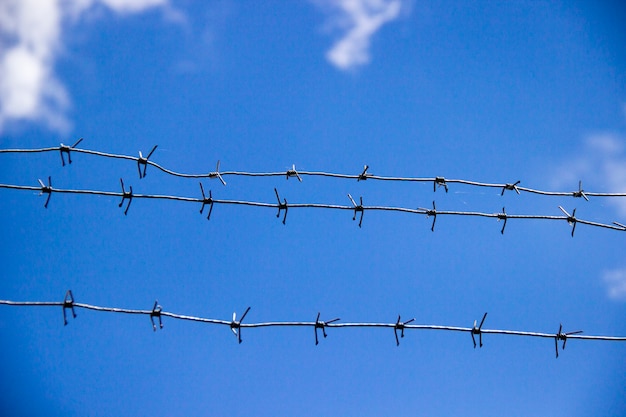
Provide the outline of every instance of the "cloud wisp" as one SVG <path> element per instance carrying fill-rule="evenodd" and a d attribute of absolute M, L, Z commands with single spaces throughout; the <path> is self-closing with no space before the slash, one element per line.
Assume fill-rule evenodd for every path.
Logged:
<path fill-rule="evenodd" d="M 66 114 L 70 106 L 70 100 L 66 90 L 55 74 L 54 65 L 59 53 L 63 51 L 62 38 L 62 30 L 65 22 L 70 19 L 78 20 L 86 11 L 98 6 L 105 7 L 116 13 L 123 14 L 139 13 L 150 8 L 168 6 L 168 0 L 4 0 L 0 2 L 0 134 L 9 122 L 24 121 L 43 123 L 52 130 L 67 131 L 71 126 Z"/>
<path fill-rule="evenodd" d="M 608 296 L 612 299 L 620 301 L 626 301 L 626 268 L 618 269 L 607 271 L 604 274 L 603 279 L 608 288 Z"/>
<path fill-rule="evenodd" d="M 349 70 L 369 63 L 370 59 L 369 49 L 372 36 L 385 24 L 397 19 L 400 15 L 402 8 L 402 0 L 340 0 L 336 1 L 317 0 L 313 2 L 329 14 L 328 26 L 337 27 L 344 31 L 343 35 L 332 47 L 327 53 L 326 57 L 330 63 L 342 70 Z"/>
<path fill-rule="evenodd" d="M 556 188 L 571 187 L 581 179 L 588 188 L 595 187 L 604 187 L 596 191 L 626 193 L 626 135 L 614 132 L 599 132 L 589 135 L 586 139 L 582 148 L 575 156 L 569 158 L 567 162 L 560 165 L 556 170 L 552 185 Z M 602 279 L 607 289 L 607 294 L 610 299 L 618 301 L 626 301 L 626 268 L 619 268 L 606 271 L 602 274 Z M 613 205 L 621 216 L 626 216 L 626 198 L 608 198 L 605 203 Z M 626 117 L 626 105 L 624 111 Z"/>
<path fill-rule="evenodd" d="M 594 185 L 606 188 L 606 192 L 626 193 L 626 136 L 616 133 L 607 132 L 593 134 L 587 137 L 582 151 L 557 168 L 552 185 L 556 187 L 571 186 L 581 180 L 585 186 Z M 607 204 L 612 204 L 617 210 L 620 215 L 626 216 L 626 199 L 621 198 L 607 199 Z"/>

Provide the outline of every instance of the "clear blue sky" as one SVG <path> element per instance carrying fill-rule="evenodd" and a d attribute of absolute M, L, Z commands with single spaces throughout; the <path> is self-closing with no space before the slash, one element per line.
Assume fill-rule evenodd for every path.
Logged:
<path fill-rule="evenodd" d="M 580 179 L 586 191 L 626 193 L 626 7 L 619 1 L 488 2 L 375 0 L 309 1 L 74 0 L 5 0 L 0 2 L 0 148 L 36 148 L 71 144 L 83 136 L 82 148 L 136 156 L 159 144 L 151 160 L 179 172 L 207 173 L 221 160 L 221 170 L 286 171 L 294 164 L 301 170 L 359 174 L 366 163 L 372 175 L 455 178 L 564 191 L 576 190 Z M 208 222 L 195 204 L 136 199 L 125 217 L 118 198 L 53 194 L 48 209 L 36 191 L 0 190 L 1 269 L 0 300 L 61 301 L 68 288 L 80 303 L 150 310 L 156 298 L 166 311 L 226 320 L 251 305 L 246 321 L 314 321 L 317 314 L 347 322 L 394 322 L 399 314 L 418 323 L 469 327 L 487 311 L 486 328 L 548 332 L 582 330 L 591 335 L 626 336 L 626 233 L 579 225 L 573 239 L 567 222 L 510 221 L 503 236 L 495 219 L 441 217 L 433 234 L 426 216 L 367 211 L 360 229 L 349 211 L 291 210 L 284 226 L 271 209 L 217 205 Z M 0 307 L 0 414 L 9 416 L 119 416 L 256 415 L 429 416 L 626 415 L 626 343 L 572 340 L 556 360 L 553 340 L 486 334 L 483 349 L 474 349 L 469 334 L 410 330 L 397 348 L 391 329 L 331 329 L 317 347 L 311 328 L 245 329 L 240 346 L 228 328 L 164 319 L 164 328 L 154 333 L 147 317 L 81 311 L 64 327 L 61 308 Z M 561 215 L 558 205 L 586 220 L 626 223 L 626 199 L 546 197 L 458 185 L 434 193 L 430 185 L 307 177 L 303 179 L 229 177 L 224 187 L 215 179 L 202 181 L 215 198 L 275 202 L 274 187 L 291 203 L 350 204 L 345 195 L 362 196 L 366 205 L 429 207 L 450 210 Z M 146 179 L 138 179 L 136 163 L 73 153 L 73 165 L 62 167 L 58 153 L 0 155 L 0 183 L 33 185 L 51 175 L 54 187 L 118 191 L 120 177 L 138 193 L 200 197 L 198 181 L 170 177 L 149 166 Z"/>

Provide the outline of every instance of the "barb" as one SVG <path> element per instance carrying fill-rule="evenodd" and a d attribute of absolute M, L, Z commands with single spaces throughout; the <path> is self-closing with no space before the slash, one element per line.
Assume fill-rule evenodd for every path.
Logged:
<path fill-rule="evenodd" d="M 396 323 L 394 327 L 394 331 L 396 343 L 397 347 L 400 344 L 397 331 L 400 330 L 401 332 L 401 338 L 404 338 L 404 331 L 407 325 L 410 323 L 415 321 L 415 317 L 407 321 L 403 322 L 401 322 L 401 316 L 399 315 Z"/>
<path fill-rule="evenodd" d="M 315 344 L 318 345 L 319 343 L 317 329 L 321 329 L 323 334 L 323 337 L 326 338 L 327 334 L 325 330 L 326 326 L 330 325 L 331 324 L 340 320 L 340 318 L 336 318 L 329 321 L 328 322 L 320 321 L 320 312 L 318 312 L 315 323 L 314 322 L 315 340 Z"/>
<path fill-rule="evenodd" d="M 358 225 L 360 229 L 362 226 L 363 217 L 365 209 L 363 205 L 363 199 L 364 198 L 360 197 L 360 203 L 357 205 L 355 201 L 352 196 L 349 193 L 348 196 L 353 205 L 354 212 L 353 221 L 356 220 L 357 213 L 359 212 L 361 213 L 360 218 L 359 224 Z"/>
<path fill-rule="evenodd" d="M 292 169 L 287 171 L 286 173 L 286 177 L 287 181 L 290 177 L 296 176 L 300 183 L 301 181 L 302 183 L 302 179 L 298 173 L 295 167 L 295 164 L 293 164 L 292 167 Z"/>
<path fill-rule="evenodd" d="M 200 210 L 200 214 L 202 214 L 205 206 L 207 203 L 210 206 L 209 211 L 207 216 L 207 220 L 210 220 L 210 218 L 213 208 L 213 203 L 212 193 L 210 189 L 209 192 L 209 197 L 207 198 L 204 192 L 204 188 L 201 182 L 199 183 L 202 195 L 202 205 Z"/>
<path fill-rule="evenodd" d="M 296 209 L 316 209 L 349 210 L 354 212 L 353 220 L 356 220 L 357 214 L 361 213 L 359 227 L 362 226 L 363 215 L 366 210 L 373 211 L 383 211 L 424 215 L 433 217 L 432 231 L 434 231 L 436 216 L 446 215 L 451 216 L 494 218 L 498 220 L 507 220 L 511 219 L 522 220 L 566 221 L 573 226 L 572 237 L 576 224 L 584 224 L 589 226 L 625 232 L 626 226 L 617 222 L 608 224 L 590 221 L 574 217 L 575 211 L 570 216 L 561 206 L 564 216 L 493 213 L 461 211 L 447 211 L 437 210 L 433 201 L 433 209 L 380 206 L 363 206 L 361 197 L 358 205 L 349 193 L 348 196 L 353 206 L 346 206 L 329 204 L 307 203 L 292 203 L 288 205 L 286 199 L 281 203 L 277 191 L 275 191 L 278 200 L 276 204 L 253 201 L 231 200 L 214 199 L 210 193 L 208 198 L 203 194 L 202 198 L 166 195 L 140 194 L 134 194 L 131 186 L 127 192 L 121 178 L 122 192 L 115 192 L 91 190 L 61 189 L 52 187 L 50 181 L 48 187 L 39 180 L 40 187 L 5 184 L 0 184 L 0 189 L 6 189 L 40 191 L 40 194 L 49 194 L 45 206 L 46 208 L 52 193 L 121 197 L 121 201 L 118 206 L 121 207 L 127 198 L 128 204 L 124 213 L 126 215 L 133 199 L 155 199 L 210 204 L 209 217 L 214 204 L 237 205 L 278 209 L 278 218 L 282 209 L 286 210 L 282 223 L 286 222 L 287 208 Z"/>
<path fill-rule="evenodd" d="M 241 333 L 241 329 L 242 325 L 241 323 L 250 310 L 251 308 L 252 307 L 248 307 L 243 314 L 240 320 L 236 322 L 236 312 L 233 312 L 232 320 L 230 324 L 231 331 L 238 337 L 238 341 L 240 345 L 242 342 Z"/>
<path fill-rule="evenodd" d="M 476 342 L 474 335 L 478 335 L 479 337 L 479 345 L 482 349 L 483 344 L 482 341 L 482 327 L 485 321 L 487 315 L 486 311 L 478 327 L 476 326 L 477 322 L 475 319 L 471 334 L 474 346 L 475 349 L 477 345 Z"/>
<path fill-rule="evenodd" d="M 315 171 L 295 171 L 295 163 L 291 170 L 279 172 L 260 172 L 228 171 L 220 172 L 218 160 L 216 171 L 207 173 L 183 173 L 171 170 L 149 160 L 156 147 L 144 158 L 140 151 L 139 157 L 127 155 L 109 153 L 86 149 L 75 148 L 82 140 L 82 138 L 71 147 L 62 144 L 57 147 L 30 149 L 0 149 L 0 153 L 16 153 L 23 154 L 53 152 L 67 153 L 69 158 L 69 151 L 92 155 L 98 157 L 135 161 L 138 165 L 140 179 L 145 176 L 147 166 L 150 165 L 166 174 L 183 178 L 217 178 L 226 186 L 223 176 L 268 177 L 279 176 L 296 177 L 301 181 L 303 176 L 326 177 L 345 179 L 354 179 L 358 181 L 368 179 L 381 181 L 404 182 L 433 183 L 433 190 L 436 191 L 437 187 L 443 186 L 447 193 L 449 184 L 459 184 L 478 187 L 501 189 L 501 196 L 507 190 L 512 190 L 518 194 L 522 192 L 546 196 L 560 196 L 581 197 L 588 201 L 590 197 L 626 197 L 626 193 L 615 193 L 589 192 L 582 190 L 582 182 L 579 182 L 579 190 L 571 191 L 548 191 L 519 186 L 521 180 L 514 183 L 491 183 L 460 179 L 449 179 L 441 176 L 433 177 L 405 177 L 372 175 L 366 172 L 369 166 L 365 164 L 365 169 L 358 175 Z M 143 171 L 140 169 L 143 164 Z"/>
<path fill-rule="evenodd" d="M 75 148 L 76 148 L 76 146 L 82 142 L 83 138 L 79 138 L 72 146 L 67 146 L 62 143 L 61 143 L 59 148 L 61 160 L 62 160 L 62 166 L 65 166 L 64 153 L 66 153 L 68 158 L 68 163 L 70 164 L 72 163 L 70 151 Z"/>
<path fill-rule="evenodd" d="M 76 318 L 77 316 L 74 309 L 74 300 L 73 295 L 71 290 L 68 290 L 64 298 L 63 305 L 63 311 L 64 325 L 67 325 L 68 323 L 66 315 L 66 309 L 71 309 L 73 317 Z"/>
<path fill-rule="evenodd" d="M 581 330 L 571 332 L 563 333 L 562 332 L 562 324 L 560 324 L 559 330 L 555 337 L 556 358 L 560 357 L 559 356 L 558 341 L 561 340 L 563 341 L 562 349 L 564 350 L 566 345 L 567 338 L 573 335 L 575 335 L 583 333 L 583 331 Z"/>
<path fill-rule="evenodd" d="M 284 210 L 284 216 L 282 222 L 284 226 L 286 223 L 286 219 L 288 211 L 288 204 L 286 199 L 284 199 L 284 203 L 281 203 L 279 194 L 276 188 L 274 188 L 275 194 L 277 199 L 278 207 L 278 211 L 276 217 L 279 218 L 280 216 L 281 210 L 285 209 Z"/>
<path fill-rule="evenodd" d="M 431 211 L 430 209 L 418 208 L 418 209 L 421 213 L 426 215 L 428 217 L 433 217 L 433 223 L 432 221 L 431 231 L 434 232 L 434 231 L 436 220 L 437 213 L 435 201 L 432 202 L 433 208 Z"/>
<path fill-rule="evenodd" d="M 174 319 L 229 327 L 241 344 L 241 329 L 246 328 L 289 327 L 314 327 L 316 346 L 319 342 L 317 330 L 321 329 L 324 337 L 328 337 L 325 328 L 390 328 L 394 330 L 396 337 L 396 345 L 400 345 L 396 331 L 401 331 L 400 337 L 404 337 L 404 330 L 430 330 L 471 333 L 476 348 L 474 335 L 478 334 L 480 338 L 480 344 L 482 348 L 482 334 L 508 335 L 555 339 L 557 357 L 558 359 L 558 342 L 563 340 L 563 350 L 568 339 L 626 342 L 626 336 L 581 335 L 581 330 L 563 333 L 561 324 L 558 333 L 548 333 L 512 330 L 498 329 L 482 329 L 487 314 L 483 316 L 480 326 L 476 327 L 476 321 L 473 327 L 464 327 L 424 324 L 411 324 L 415 318 L 402 323 L 399 315 L 397 322 L 387 323 L 360 322 L 338 323 L 339 318 L 324 322 L 320 320 L 320 312 L 314 322 L 289 321 L 246 323 L 241 323 L 250 310 L 249 306 L 238 321 L 235 313 L 233 313 L 232 320 L 224 320 L 185 315 L 164 311 L 156 300 L 152 310 L 142 310 L 100 306 L 75 302 L 72 295 L 71 291 L 67 291 L 65 300 L 59 302 L 33 301 L 20 301 L 0 300 L 0 305 L 19 307 L 63 307 L 65 325 L 65 308 L 71 308 L 74 314 L 74 308 L 80 308 L 92 311 L 134 315 L 144 315 L 150 317 L 153 330 L 156 331 L 155 316 L 159 321 L 159 327 L 164 328 L 160 317 L 168 317 Z"/>
<path fill-rule="evenodd" d="M 39 195 L 47 194 L 47 198 L 44 207 L 47 209 L 49 202 L 51 197 L 52 191 L 51 177 L 49 175 L 48 180 L 48 186 L 44 185 L 45 184 L 39 178 L 38 181 L 41 186 Z"/>
<path fill-rule="evenodd" d="M 154 320 L 155 317 L 158 318 L 159 326 L 162 330 L 163 326 L 162 319 L 161 320 L 162 307 L 158 304 L 158 300 L 155 300 L 155 302 L 152 310 L 150 314 L 150 319 L 152 324 L 153 330 L 154 331 L 158 330 L 157 329 Z"/>
<path fill-rule="evenodd" d="M 139 151 L 139 158 L 137 159 L 137 163 L 139 175 L 140 180 L 146 176 L 146 171 L 148 163 L 148 159 L 149 159 L 156 149 L 158 145 L 155 145 L 149 153 L 147 157 L 144 158 L 141 151 Z M 141 167 L 143 164 L 143 171 L 142 173 Z"/>
<path fill-rule="evenodd" d="M 133 196 L 133 190 L 131 185 L 129 188 L 129 192 L 126 192 L 125 189 L 123 179 L 120 178 L 120 180 L 122 191 L 121 196 L 122 198 L 120 204 L 119 202 L 119 207 L 121 208 L 126 198 L 127 200 L 128 198 L 128 203 L 123 215 L 127 215 Z M 55 190 L 55 191 L 60 192 L 60 191 Z"/>

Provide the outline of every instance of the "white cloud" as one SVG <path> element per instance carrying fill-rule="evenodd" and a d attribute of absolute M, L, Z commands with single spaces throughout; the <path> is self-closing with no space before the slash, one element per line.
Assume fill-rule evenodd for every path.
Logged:
<path fill-rule="evenodd" d="M 314 0 L 315 4 L 321 7 L 330 14 L 330 25 L 341 28 L 345 33 L 326 54 L 327 59 L 334 65 L 344 71 L 361 65 L 367 64 L 370 60 L 369 50 L 371 38 L 384 24 L 399 18 L 402 7 L 402 0 Z"/>
<path fill-rule="evenodd" d="M 608 192 L 619 193 L 626 193 L 626 136 L 616 133 L 605 132 L 589 135 L 584 144 L 584 149 L 559 167 L 553 179 L 553 187 L 568 187 L 573 190 L 579 180 L 583 180 L 583 189 L 593 186 L 602 187 Z M 608 198 L 607 203 L 615 206 L 620 214 L 626 216 L 626 198 Z"/>
<path fill-rule="evenodd" d="M 167 7 L 169 0 L 0 0 L 0 134 L 8 122 L 19 121 L 31 121 L 42 122 L 52 129 L 62 131 L 69 129 L 69 121 L 65 115 L 71 103 L 63 85 L 57 78 L 54 72 L 55 61 L 62 48 L 62 29 L 64 21 L 70 19 L 77 20 L 89 9 L 98 6 L 109 8 L 114 12 L 122 14 L 136 13 L 159 6 Z"/>
<path fill-rule="evenodd" d="M 603 280 L 606 284 L 608 288 L 608 294 L 611 299 L 620 300 L 626 301 L 626 268 L 622 269 L 618 269 L 604 272 Z"/>

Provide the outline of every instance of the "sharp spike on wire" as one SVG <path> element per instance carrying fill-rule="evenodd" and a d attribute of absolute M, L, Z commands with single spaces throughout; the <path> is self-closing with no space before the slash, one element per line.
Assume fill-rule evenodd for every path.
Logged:
<path fill-rule="evenodd" d="M 139 176 L 140 180 L 146 176 L 146 172 L 148 163 L 148 160 L 152 155 L 157 148 L 158 145 L 155 145 L 146 157 L 144 158 L 141 151 L 139 151 L 139 157 L 137 161 Z M 143 171 L 142 173 L 141 166 L 142 164 L 143 166 Z"/>
<path fill-rule="evenodd" d="M 278 203 L 278 211 L 276 217 L 279 218 L 280 216 L 281 210 L 285 209 L 284 210 L 284 215 L 282 223 L 285 225 L 286 223 L 286 219 L 288 211 L 288 204 L 286 199 L 284 199 L 284 203 L 281 203 L 280 199 L 279 194 L 276 188 L 274 188 L 275 193 Z"/>
<path fill-rule="evenodd" d="M 223 185 L 226 186 L 226 183 L 223 178 L 219 171 L 220 171 L 220 160 L 218 160 L 217 163 L 216 167 L 216 171 L 209 174 L 209 178 L 218 178 Z"/>
<path fill-rule="evenodd" d="M 209 204 L 209 210 L 207 218 L 207 220 L 210 220 L 211 212 L 212 214 L 213 206 L 214 202 L 212 198 L 212 193 L 210 189 L 209 192 L 209 196 L 208 198 L 206 197 L 202 183 L 201 182 L 199 183 L 201 190 L 202 196 L 203 202 L 202 200 L 202 205 L 200 211 L 201 215 L 206 204 Z"/>
<path fill-rule="evenodd" d="M 48 179 L 48 183 L 47 187 L 41 180 L 42 179 L 38 179 L 38 181 L 41 187 L 40 193 L 39 195 L 47 194 L 46 202 L 45 203 L 43 207 L 47 209 L 51 196 L 53 189 L 52 190 L 51 180 L 51 176 L 49 176 Z"/>
<path fill-rule="evenodd" d="M 156 331 L 157 329 L 154 319 L 155 317 L 158 318 L 159 326 L 159 328 L 163 328 L 162 318 L 161 317 L 162 307 L 158 304 L 158 300 L 155 300 L 152 311 L 151 310 L 150 316 L 151 324 L 152 322 L 153 331 Z"/>
<path fill-rule="evenodd" d="M 325 330 L 325 327 L 329 324 L 333 323 L 340 320 L 340 318 L 336 318 L 329 321 L 319 321 L 321 312 L 318 312 L 314 326 L 315 338 L 316 345 L 320 344 L 319 343 L 318 335 L 317 333 L 317 329 L 321 329 L 323 333 L 323 337 L 326 338 L 327 334 Z"/>
<path fill-rule="evenodd" d="M 419 208 L 417 209 L 421 211 L 421 213 L 426 214 L 427 217 L 433 217 L 433 223 L 432 221 L 431 231 L 434 232 L 435 225 L 436 219 L 437 214 L 435 201 L 432 202 L 433 208 L 431 209 Z"/>
<path fill-rule="evenodd" d="M 445 190 L 446 193 L 448 193 L 448 188 L 446 180 L 444 177 L 436 177 L 433 183 L 433 191 L 435 192 L 437 188 L 443 186 Z"/>
<path fill-rule="evenodd" d="M 626 231 L 626 225 L 616 222 L 613 222 L 613 224 L 619 227 L 620 227 Z"/>
<path fill-rule="evenodd" d="M 248 307 L 245 311 L 238 322 L 236 319 L 236 312 L 233 313 L 232 320 L 230 324 L 231 331 L 238 337 L 238 343 L 240 344 L 242 343 L 241 332 L 241 323 L 244 319 L 245 317 L 248 313 L 251 307 Z"/>
<path fill-rule="evenodd" d="M 579 181 L 579 188 L 577 192 L 574 192 L 572 193 L 574 197 L 582 197 L 587 201 L 589 201 L 589 199 L 582 188 L 582 181 Z"/>
<path fill-rule="evenodd" d="M 367 171 L 369 167 L 368 165 L 364 165 L 364 167 L 363 171 L 359 175 L 357 179 L 357 181 L 359 181 L 363 180 L 363 181 L 367 180 L 368 176 L 370 176 L 371 175 L 367 173 Z"/>
<path fill-rule="evenodd" d="M 302 182 L 302 179 L 298 173 L 296 169 L 295 164 L 292 164 L 292 169 L 288 170 L 287 169 L 286 176 L 287 181 L 289 178 L 290 177 L 295 176 L 300 181 L 298 182 Z"/>
<path fill-rule="evenodd" d="M 353 221 L 356 220 L 357 214 L 359 212 L 361 213 L 360 217 L 359 226 L 360 229 L 362 226 L 363 216 L 364 214 L 363 199 L 361 195 L 360 200 L 360 204 L 357 205 L 351 194 L 347 194 L 354 207 L 354 212 Z"/>
<path fill-rule="evenodd" d="M 505 210 L 505 207 L 502 208 L 502 213 L 498 213 L 497 215 L 498 221 L 503 220 L 503 225 L 501 230 L 501 234 L 503 235 L 507 223 L 507 219 L 508 217 Z"/>
<path fill-rule="evenodd" d="M 61 143 L 59 149 L 62 162 L 62 166 L 66 166 L 63 154 L 67 152 L 68 159 L 68 163 L 71 164 L 72 163 L 70 151 L 74 148 L 79 144 L 80 144 L 83 139 L 84 138 L 79 138 L 72 146 L 68 146 Z"/>
<path fill-rule="evenodd" d="M 482 327 L 484 323 L 487 316 L 487 312 L 486 312 L 483 317 L 479 326 L 478 327 L 476 326 L 477 322 L 475 319 L 473 327 L 471 330 L 471 334 L 474 346 L 475 349 L 477 345 L 476 342 L 474 335 L 478 335 L 479 337 L 479 344 L 482 349 L 483 344 L 482 341 Z"/>
<path fill-rule="evenodd" d="M 566 343 L 568 336 L 583 333 L 583 331 L 581 330 L 563 333 L 562 330 L 562 322 L 559 327 L 559 331 L 558 332 L 555 336 L 555 344 L 556 358 L 560 357 L 559 356 L 558 342 L 561 340 L 563 341 L 562 350 L 564 350 L 566 345 Z"/>
<path fill-rule="evenodd" d="M 129 186 L 129 192 L 126 192 L 125 189 L 124 183 L 122 178 L 120 178 L 120 180 L 122 191 L 122 199 L 118 206 L 119 207 L 121 208 L 126 198 L 127 200 L 128 198 L 128 203 L 126 208 L 123 215 L 127 215 L 133 196 L 133 191 L 132 186 Z"/>
<path fill-rule="evenodd" d="M 517 182 L 510 184 L 512 183 L 506 183 L 502 189 L 501 196 L 503 196 L 506 189 L 507 190 L 514 190 L 519 196 L 520 194 L 520 192 L 517 186 L 522 181 L 518 180 Z"/>
<path fill-rule="evenodd" d="M 568 224 L 572 225 L 572 229 L 571 236 L 574 237 L 575 227 L 576 229 L 577 220 L 575 216 L 576 210 L 577 209 L 574 209 L 571 215 L 561 206 L 558 206 L 561 211 L 566 215 Z"/>
<path fill-rule="evenodd" d="M 401 332 L 400 338 L 404 338 L 404 330 L 407 324 L 411 323 L 411 322 L 415 321 L 415 317 L 407 321 L 403 322 L 401 322 L 401 317 L 399 314 L 398 317 L 396 324 L 394 326 L 394 333 L 397 346 L 400 344 L 397 331 L 400 330 Z"/>
<path fill-rule="evenodd" d="M 71 290 L 67 290 L 67 291 L 64 298 L 62 309 L 63 311 L 64 325 L 67 325 L 68 323 L 66 315 L 66 309 L 71 309 L 72 314 L 75 319 L 77 316 L 74 309 L 74 300 L 73 295 Z"/>

